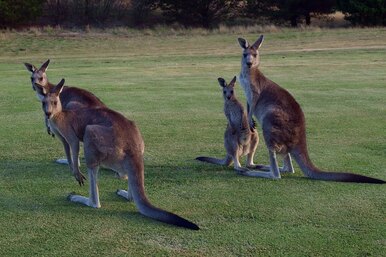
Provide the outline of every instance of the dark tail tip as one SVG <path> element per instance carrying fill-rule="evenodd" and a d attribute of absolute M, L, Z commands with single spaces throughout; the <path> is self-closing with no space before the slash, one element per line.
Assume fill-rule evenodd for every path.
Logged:
<path fill-rule="evenodd" d="M 186 228 L 194 230 L 199 230 L 200 228 L 195 224 L 183 218 L 176 215 L 172 221 L 171 220 L 170 224 L 177 226 Z"/>
<path fill-rule="evenodd" d="M 348 182 L 360 183 L 364 183 L 381 184 L 385 184 L 386 182 L 386 181 L 379 179 L 374 178 L 360 175 L 356 175 L 358 176 L 354 176 L 353 180 Z"/>
<path fill-rule="evenodd" d="M 333 180 L 341 182 L 363 183 L 380 184 L 385 184 L 386 182 L 386 181 L 379 179 L 366 176 L 357 174 L 349 173 L 330 173 L 333 174 L 339 174 L 336 179 L 333 179 Z"/>

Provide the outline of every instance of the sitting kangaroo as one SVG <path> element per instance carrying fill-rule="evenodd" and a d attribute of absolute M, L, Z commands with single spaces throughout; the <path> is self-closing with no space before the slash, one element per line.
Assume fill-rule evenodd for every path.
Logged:
<path fill-rule="evenodd" d="M 218 78 L 218 82 L 223 90 L 224 106 L 224 112 L 228 122 L 224 135 L 224 144 L 227 154 L 224 159 L 220 159 L 209 157 L 197 157 L 196 159 L 200 161 L 216 164 L 229 166 L 233 161 L 235 171 L 244 172 L 249 171 L 245 168 L 241 167 L 239 160 L 240 156 L 244 156 L 247 155 L 247 163 L 246 167 L 255 169 L 258 168 L 262 168 L 262 166 L 256 165 L 253 163 L 253 159 L 259 140 L 258 133 L 254 128 L 250 129 L 248 123 L 247 116 L 241 103 L 236 99 L 234 87 L 236 80 L 235 76 L 228 85 L 223 78 Z"/>
<path fill-rule="evenodd" d="M 249 126 L 254 127 L 253 115 L 257 118 L 262 128 L 264 138 L 269 152 L 270 160 L 270 172 L 264 172 L 252 171 L 244 173 L 244 175 L 277 179 L 281 177 L 277 161 L 276 154 L 280 154 L 284 156 L 284 169 L 293 171 L 291 159 L 291 155 L 294 157 L 304 174 L 311 179 L 326 180 L 345 182 L 370 183 L 377 183 L 381 184 L 386 183 L 386 181 L 361 175 L 349 173 L 328 172 L 318 169 L 311 161 L 308 154 L 306 139 L 305 119 L 304 114 L 300 106 L 291 94 L 286 90 L 267 78 L 260 72 L 259 67 L 260 62 L 258 50 L 263 42 L 263 36 L 262 35 L 252 46 L 244 38 L 239 38 L 238 41 L 243 50 L 241 65 L 240 82 L 245 92 L 247 103 Z"/>
<path fill-rule="evenodd" d="M 67 110 L 71 109 L 75 109 L 85 107 L 105 107 L 104 103 L 93 94 L 91 92 L 78 88 L 74 87 L 70 87 L 64 86 L 63 91 L 60 97 L 63 109 Z M 31 78 L 32 88 L 36 93 L 37 96 L 41 101 L 45 96 L 39 92 L 43 92 L 45 94 L 49 92 L 55 85 L 51 84 L 48 80 L 46 73 L 50 60 L 48 60 L 38 69 L 33 65 L 28 63 L 24 63 L 27 69 L 27 70 L 31 72 Z M 64 139 L 59 135 L 58 137 L 63 143 L 66 155 L 67 161 L 62 159 L 58 159 L 57 162 L 66 164 L 73 165 L 69 161 L 69 147 Z M 48 134 L 54 136 L 49 126 L 47 118 L 45 116 L 45 122 Z M 41 87 L 38 89 L 36 88 Z"/>
<path fill-rule="evenodd" d="M 107 108 L 84 108 L 73 110 L 63 110 L 60 97 L 62 92 L 64 83 L 64 78 L 61 82 L 45 94 L 40 87 L 36 87 L 40 94 L 44 95 L 42 102 L 45 113 L 49 121 L 49 124 L 54 133 L 64 138 L 69 144 L 73 157 L 76 158 L 79 153 L 79 143 L 83 140 L 85 159 L 90 181 L 89 193 L 90 197 L 85 197 L 78 195 L 69 195 L 68 199 L 73 202 L 78 202 L 94 208 L 101 208 L 97 183 L 97 173 L 100 165 L 110 168 L 118 173 L 121 178 L 128 177 L 128 190 L 118 190 L 117 194 L 128 200 L 133 200 L 139 210 L 140 213 L 146 216 L 166 223 L 191 229 L 198 230 L 198 226 L 174 214 L 155 207 L 150 203 L 145 194 L 144 183 L 144 165 L 143 161 L 144 147 L 144 143 L 139 130 L 133 121 L 127 119 L 119 113 Z M 74 171 L 78 169 L 78 166 L 72 162 Z"/>

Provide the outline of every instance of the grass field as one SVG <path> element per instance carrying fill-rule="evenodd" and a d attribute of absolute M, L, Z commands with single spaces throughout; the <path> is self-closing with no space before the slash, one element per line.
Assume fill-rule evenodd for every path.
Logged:
<path fill-rule="evenodd" d="M 336 183 L 305 179 L 297 165 L 295 174 L 285 175 L 278 181 L 241 177 L 230 168 L 195 162 L 194 157 L 201 155 L 224 157 L 223 134 L 226 123 L 222 110 L 223 102 L 217 80 L 220 75 L 228 80 L 239 73 L 241 51 L 236 39 L 241 35 L 253 42 L 260 32 L 186 33 L 51 33 L 21 32 L 0 32 L 0 256 L 386 256 L 386 186 L 380 185 Z M 282 30 L 265 33 L 266 38 L 261 50 L 262 70 L 267 76 L 289 90 L 301 105 L 306 115 L 309 150 L 312 159 L 316 165 L 327 170 L 350 171 L 386 180 L 386 29 L 314 30 Z M 126 182 L 117 179 L 110 170 L 101 170 L 99 186 L 102 208 L 97 210 L 68 202 L 65 197 L 73 190 L 86 196 L 89 184 L 80 188 L 67 167 L 55 164 L 53 159 L 64 155 L 60 142 L 46 135 L 40 104 L 31 89 L 29 74 L 22 63 L 27 62 L 39 65 L 50 57 L 51 63 L 47 72 L 51 82 L 57 83 L 64 76 L 66 83 L 90 90 L 112 108 L 135 120 L 141 130 L 145 143 L 145 174 L 147 195 L 155 205 L 174 212 L 197 223 L 202 228 L 198 232 L 173 227 L 141 216 L 133 204 L 121 200 L 114 193 L 117 188 L 126 188 Z M 268 164 L 268 155 L 262 139 L 255 157 L 257 163 Z M 245 103 L 242 89 L 237 86 L 237 96 Z"/>

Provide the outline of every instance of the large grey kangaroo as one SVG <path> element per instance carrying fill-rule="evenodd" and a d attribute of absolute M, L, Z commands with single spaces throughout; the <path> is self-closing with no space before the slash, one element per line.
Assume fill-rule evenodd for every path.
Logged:
<path fill-rule="evenodd" d="M 195 230 L 200 228 L 193 223 L 174 214 L 155 207 L 150 203 L 145 194 L 144 183 L 144 165 L 143 161 L 144 147 L 144 143 L 139 130 L 133 121 L 127 119 L 119 113 L 107 108 L 84 108 L 72 110 L 63 110 L 60 96 L 63 90 L 64 78 L 60 83 L 51 89 L 48 93 L 44 93 L 41 87 L 36 87 L 40 94 L 44 95 L 42 102 L 45 113 L 49 121 L 49 124 L 54 133 L 64 138 L 70 146 L 73 157 L 76 158 L 79 153 L 79 143 L 83 140 L 85 160 L 89 176 L 89 197 L 77 195 L 71 195 L 67 198 L 73 202 L 78 202 L 94 208 L 101 208 L 97 183 L 97 173 L 100 165 L 110 168 L 118 173 L 120 177 L 124 178 L 128 177 L 128 190 L 118 190 L 117 194 L 128 200 L 133 200 L 141 214 L 159 221 Z M 73 161 L 73 170 L 80 168 Z"/>
<path fill-rule="evenodd" d="M 254 154 L 258 145 L 259 139 L 257 131 L 254 128 L 250 129 L 247 118 L 247 116 L 242 104 L 236 98 L 234 89 L 236 80 L 235 76 L 228 85 L 223 78 L 217 78 L 222 90 L 224 101 L 224 112 L 228 122 L 224 135 L 224 144 L 227 154 L 224 159 L 220 159 L 202 156 L 196 158 L 197 160 L 210 163 L 229 166 L 233 160 L 235 170 L 241 172 L 247 172 L 248 169 L 241 167 L 239 160 L 240 156 L 247 155 L 247 162 L 246 167 L 254 169 L 257 168 L 262 168 L 256 166 L 253 162 Z"/>
<path fill-rule="evenodd" d="M 73 109 L 83 107 L 105 107 L 104 103 L 92 93 L 86 90 L 75 87 L 70 87 L 64 86 L 63 92 L 60 97 L 64 109 Z M 35 89 L 39 86 L 43 88 L 43 93 L 49 92 L 55 85 L 49 82 L 47 76 L 46 71 L 50 62 L 49 58 L 45 63 L 44 62 L 38 70 L 34 65 L 28 63 L 24 63 L 27 69 L 27 70 L 31 72 L 31 80 L 32 88 L 36 93 L 39 100 L 42 100 L 44 96 L 39 93 L 41 90 Z M 47 127 L 48 134 L 52 134 L 49 129 L 49 127 Z"/>
<path fill-rule="evenodd" d="M 314 165 L 310 159 L 307 148 L 306 138 L 305 117 L 300 106 L 291 94 L 286 90 L 264 76 L 259 69 L 260 60 L 258 51 L 263 41 L 263 35 L 261 35 L 255 43 L 251 45 L 244 38 L 239 38 L 238 41 L 243 50 L 241 63 L 240 82 L 245 92 L 247 101 L 248 118 L 250 126 L 254 127 L 253 115 L 257 118 L 262 128 L 264 138 L 269 152 L 270 162 L 270 172 L 253 172 L 251 171 L 244 175 L 277 179 L 281 177 L 277 161 L 276 154 L 284 155 L 284 166 L 293 171 L 291 157 L 293 156 L 301 169 L 306 176 L 312 179 L 338 181 L 342 182 L 375 183 L 381 184 L 386 183 L 386 181 L 361 175 L 349 173 L 327 172 L 321 170 Z"/>
<path fill-rule="evenodd" d="M 63 109 L 67 110 L 80 108 L 87 107 L 105 107 L 104 103 L 92 93 L 86 90 L 75 87 L 70 87 L 64 86 L 63 91 L 60 97 Z M 38 70 L 34 65 L 28 63 L 24 63 L 27 69 L 27 70 L 31 72 L 31 80 L 32 88 L 36 93 L 37 97 L 41 100 L 45 97 L 39 92 L 43 92 L 45 94 L 49 92 L 55 85 L 49 82 L 47 76 L 46 71 L 50 62 L 49 58 L 45 63 L 44 62 Z M 72 168 L 71 160 L 69 157 L 70 153 L 69 151 L 69 147 L 66 141 L 59 135 L 59 138 L 64 146 L 65 151 L 66 155 L 67 161 L 62 159 L 58 159 L 57 162 L 66 164 L 67 162 Z M 48 123 L 47 117 L 45 117 L 45 122 L 48 134 L 54 136 L 54 133 L 52 133 Z"/>

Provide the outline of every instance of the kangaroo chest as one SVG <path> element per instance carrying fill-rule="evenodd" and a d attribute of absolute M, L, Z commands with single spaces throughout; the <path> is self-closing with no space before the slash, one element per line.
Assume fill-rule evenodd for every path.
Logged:
<path fill-rule="evenodd" d="M 253 100 L 253 95 L 250 78 L 249 74 L 247 74 L 242 70 L 240 73 L 239 78 L 240 84 L 244 91 L 246 98 L 247 101 L 249 105 L 251 105 Z"/>

